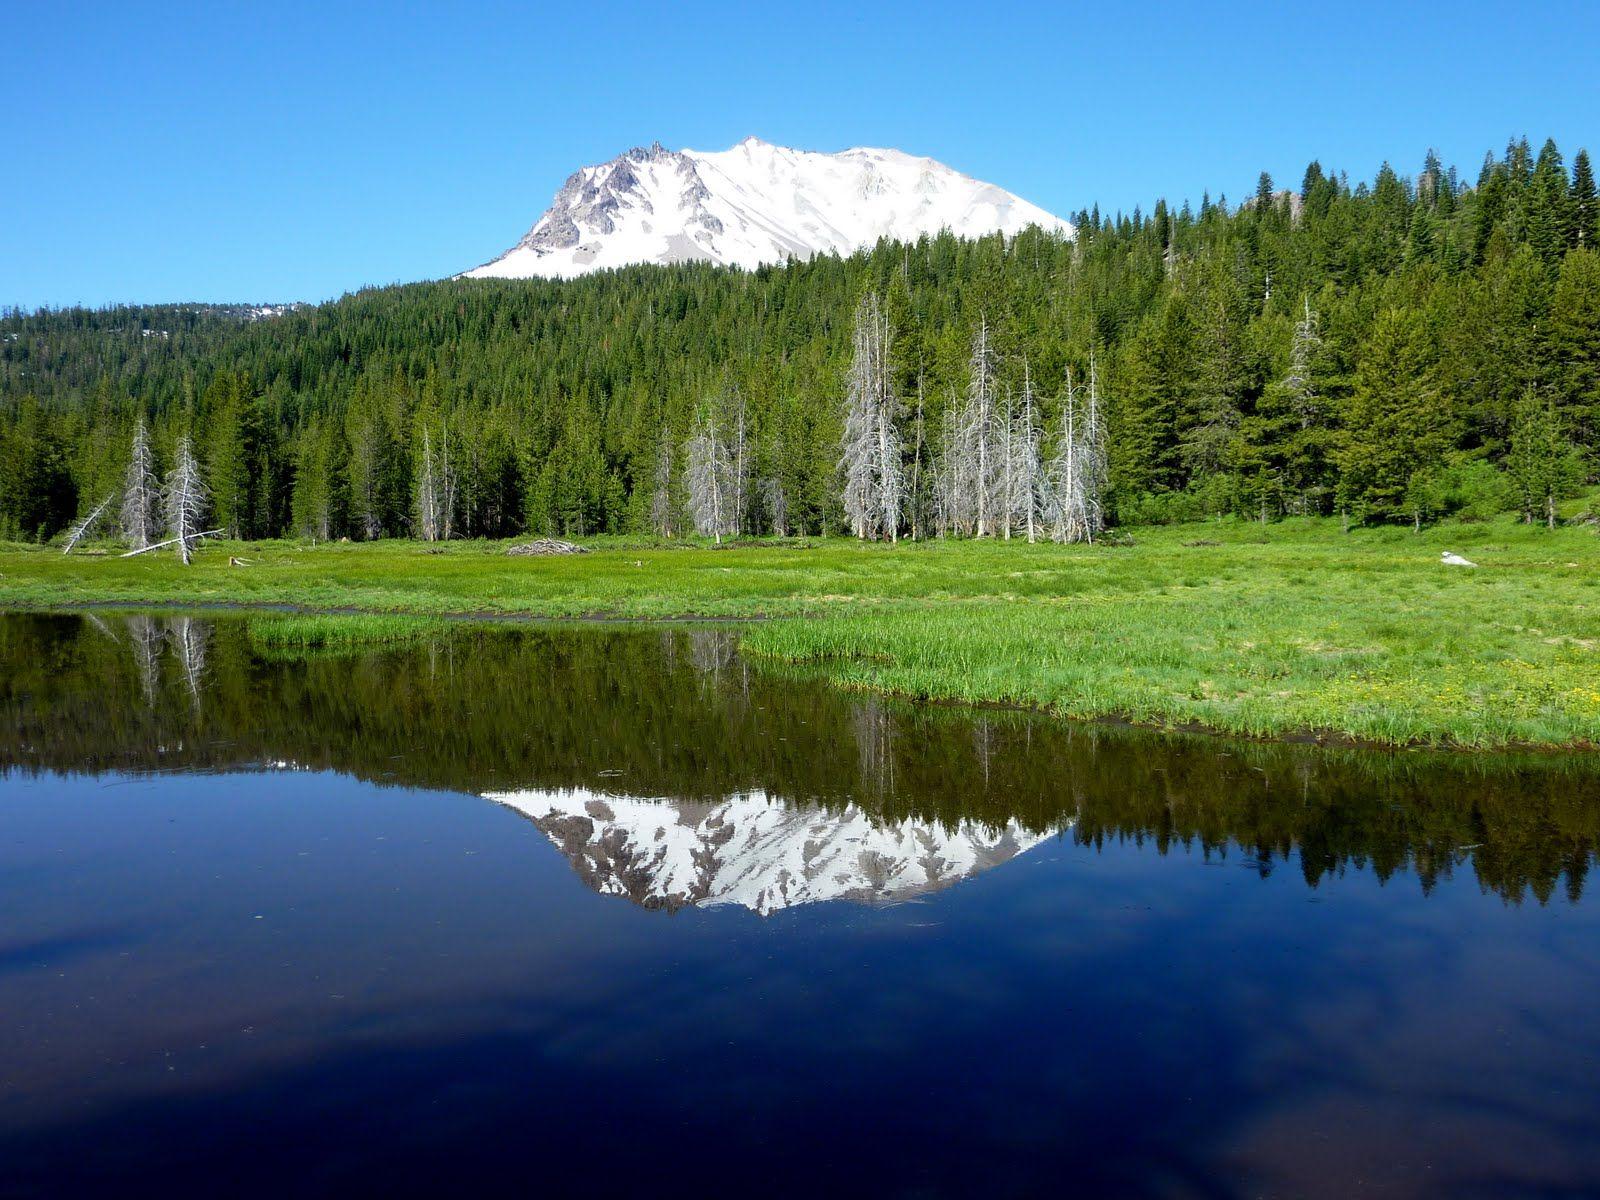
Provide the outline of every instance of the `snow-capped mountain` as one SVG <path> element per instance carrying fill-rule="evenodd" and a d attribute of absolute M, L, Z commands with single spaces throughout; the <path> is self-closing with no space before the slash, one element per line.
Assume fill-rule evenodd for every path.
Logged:
<path fill-rule="evenodd" d="M 875 903 L 897 902 L 946 887 L 1012 859 L 1052 835 L 1028 831 L 1014 821 L 996 829 L 966 820 L 952 827 L 916 820 L 885 821 L 855 806 L 833 809 L 798 807 L 760 793 L 734 795 L 710 804 L 605 795 L 580 789 L 490 793 L 489 798 L 531 818 L 597 892 L 625 897 L 649 909 L 740 905 L 763 915 L 795 905 L 838 899 Z"/>
<path fill-rule="evenodd" d="M 831 155 L 776 146 L 752 137 L 725 151 L 666 150 L 657 143 L 571 174 L 549 208 L 517 245 L 497 259 L 464 273 L 470 277 L 568 277 L 636 263 L 669 263 L 702 260 L 747 268 L 830 252 L 849 254 L 886 236 L 906 240 L 947 229 L 967 239 L 998 231 L 1011 236 L 1031 225 L 1071 235 L 1072 225 L 992 184 L 972 179 L 934 160 L 890 149 L 854 148 Z"/>

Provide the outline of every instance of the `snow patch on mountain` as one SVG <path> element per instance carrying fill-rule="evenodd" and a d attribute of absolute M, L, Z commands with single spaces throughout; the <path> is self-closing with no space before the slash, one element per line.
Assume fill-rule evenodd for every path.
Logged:
<path fill-rule="evenodd" d="M 953 825 L 911 819 L 885 820 L 853 805 L 835 809 L 796 806 L 759 792 L 735 795 L 710 803 L 616 796 L 575 789 L 489 793 L 486 797 L 530 818 L 570 860 L 583 879 L 600 893 L 623 896 L 647 908 L 741 906 L 763 915 L 797 905 L 838 899 L 881 904 L 902 901 L 949 886 L 1016 857 L 1057 832 L 1035 833 L 1012 821 L 998 828 L 965 819 Z"/>
<path fill-rule="evenodd" d="M 637 263 L 672 263 L 701 260 L 747 268 L 825 253 L 849 254 L 886 237 L 909 241 L 947 229 L 959 237 L 972 238 L 999 232 L 1011 236 L 1032 225 L 1071 237 L 1072 225 L 992 184 L 972 179 L 934 160 L 889 149 L 861 147 L 830 154 L 783 148 L 752 137 L 725 151 L 666 150 L 659 144 L 632 150 L 607 163 L 586 167 L 569 177 L 546 212 L 511 251 L 464 274 L 469 277 L 569 277 Z"/>

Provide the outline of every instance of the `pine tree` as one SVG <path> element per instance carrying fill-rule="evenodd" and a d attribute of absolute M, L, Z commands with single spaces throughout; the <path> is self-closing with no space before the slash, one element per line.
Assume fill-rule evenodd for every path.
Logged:
<path fill-rule="evenodd" d="M 1555 527 L 1557 501 L 1572 491 L 1583 479 L 1585 472 L 1583 456 L 1565 435 L 1561 419 L 1553 399 L 1530 393 L 1520 406 L 1512 433 L 1507 465 L 1520 497 L 1524 520 L 1530 523 L 1542 520 L 1551 528 Z"/>
<path fill-rule="evenodd" d="M 1336 455 L 1340 472 L 1340 500 L 1368 518 L 1416 517 L 1414 506 L 1407 506 L 1407 495 L 1418 473 L 1439 468 L 1452 441 L 1451 423 L 1440 398 L 1430 341 L 1418 314 L 1393 308 L 1380 314 L 1364 347 L 1356 375 L 1355 388 L 1346 409 L 1343 438 Z"/>
<path fill-rule="evenodd" d="M 1562 264 L 1550 305 L 1548 345 L 1549 388 L 1559 408 L 1563 425 L 1580 445 L 1600 452 L 1600 249 L 1581 248 L 1568 253 Z"/>
<path fill-rule="evenodd" d="M 296 534 L 314 541 L 327 541 L 331 537 L 334 518 L 334 468 L 332 452 L 335 430 L 314 419 L 300 434 L 296 450 L 296 467 L 291 500 L 291 520 Z"/>
<path fill-rule="evenodd" d="M 1600 248 L 1600 200 L 1597 196 L 1596 183 L 1589 155 L 1586 150 L 1580 150 L 1575 157 L 1568 209 L 1569 219 L 1568 245 L 1592 249 Z"/>
<path fill-rule="evenodd" d="M 45 541 L 69 524 L 78 511 L 78 494 L 68 470 L 64 443 L 51 418 L 31 396 L 20 404 L 9 427 L 1 426 L 6 436 L 0 447 L 0 532 L 9 537 Z"/>
<path fill-rule="evenodd" d="M 1527 210 L 1528 242 L 1546 263 L 1558 261 L 1568 245 L 1571 222 L 1569 210 L 1569 183 L 1561 156 L 1553 140 L 1547 140 L 1540 153 L 1530 181 Z"/>
<path fill-rule="evenodd" d="M 261 433 L 259 414 L 252 399 L 248 380 L 230 373 L 219 373 L 203 396 L 205 465 L 210 485 L 212 512 L 216 521 L 229 537 L 238 538 L 256 534 L 255 517 L 262 504 Z"/>

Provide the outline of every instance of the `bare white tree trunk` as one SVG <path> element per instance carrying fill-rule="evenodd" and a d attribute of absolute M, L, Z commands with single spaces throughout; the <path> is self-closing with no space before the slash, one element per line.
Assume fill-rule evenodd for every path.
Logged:
<path fill-rule="evenodd" d="M 1090 376 L 1085 425 L 1084 455 L 1086 508 L 1088 516 L 1088 540 L 1092 541 L 1105 527 L 1103 503 L 1104 491 L 1109 479 L 1109 465 L 1106 433 L 1098 390 L 1097 359 L 1091 350 L 1090 359 Z"/>
<path fill-rule="evenodd" d="M 995 400 L 996 370 L 986 319 L 982 317 L 973 342 L 966 399 L 947 427 L 944 469 L 946 473 L 946 521 L 951 532 L 981 537 L 996 533 L 1001 524 L 1001 511 L 1004 507 L 1005 477 L 1002 443 L 1005 435 Z"/>
<path fill-rule="evenodd" d="M 922 463 L 926 451 L 923 382 L 923 378 L 919 372 L 916 411 L 914 426 L 915 438 L 911 463 L 911 473 L 909 482 L 908 511 L 911 537 L 913 541 L 921 540 L 924 532 L 924 498 L 922 488 Z"/>
<path fill-rule="evenodd" d="M 1024 360 L 1024 377 L 1021 404 L 1015 408 L 1009 441 L 1011 462 L 1009 523 L 1025 534 L 1030 544 L 1036 541 L 1044 494 L 1038 430 L 1028 363 Z"/>
<path fill-rule="evenodd" d="M 1058 446 L 1049 474 L 1049 518 L 1052 540 L 1063 543 L 1092 542 L 1104 526 L 1102 496 L 1107 470 L 1104 430 L 1100 412 L 1096 363 L 1092 355 L 1088 388 L 1075 386 L 1069 369 Z"/>
<path fill-rule="evenodd" d="M 422 540 L 429 542 L 438 541 L 440 531 L 440 499 L 430 432 L 425 426 L 422 432 L 421 460 L 418 467 L 417 484 L 417 499 L 418 533 Z"/>
<path fill-rule="evenodd" d="M 734 532 L 733 458 L 724 441 L 715 414 L 708 408 L 697 418 L 694 431 L 686 447 L 685 483 L 690 511 L 697 531 L 703 536 L 710 536 L 719 545 L 723 536 Z"/>
<path fill-rule="evenodd" d="M 875 293 L 866 295 L 857 307 L 854 326 L 852 363 L 848 377 L 840 465 L 843 478 L 843 505 L 853 533 L 859 538 L 897 540 L 904 504 L 902 448 L 898 425 L 898 401 L 893 392 L 890 355 L 890 328 Z"/>
<path fill-rule="evenodd" d="M 989 345 L 986 318 L 981 318 L 979 332 L 973 349 L 969 393 L 969 436 L 973 441 L 973 481 L 976 533 L 980 538 L 990 532 L 990 504 L 995 490 L 993 484 L 993 356 Z"/>
<path fill-rule="evenodd" d="M 169 542 L 176 545 L 179 557 L 185 565 L 190 564 L 193 548 L 204 534 L 200 527 L 207 501 L 207 494 L 188 436 L 179 439 L 173 467 L 166 480 L 164 504 Z"/>
<path fill-rule="evenodd" d="M 158 534 L 159 489 L 145 419 L 140 415 L 134 429 L 129 465 L 125 474 L 120 516 L 121 531 L 132 549 L 144 549 Z"/>
<path fill-rule="evenodd" d="M 1013 416 L 1014 401 L 1008 387 L 1005 397 L 1004 405 L 1000 412 L 999 431 L 1000 465 L 1000 491 L 997 515 L 1003 540 L 1011 540 L 1017 509 L 1017 494 L 1018 485 Z"/>
<path fill-rule="evenodd" d="M 730 455 L 731 469 L 731 518 L 732 532 L 736 535 L 745 530 L 747 523 L 747 466 L 746 405 L 743 392 L 736 389 L 734 393 L 734 411 L 732 416 L 733 442 Z"/>
<path fill-rule="evenodd" d="M 71 527 L 63 548 L 63 555 L 69 554 L 72 550 L 95 526 L 111 504 L 115 493 L 105 496 L 97 507 Z"/>
<path fill-rule="evenodd" d="M 439 476 L 440 528 L 442 538 L 447 541 L 452 537 L 457 499 L 458 485 L 457 475 L 451 459 L 448 423 L 441 423 L 441 447 Z"/>

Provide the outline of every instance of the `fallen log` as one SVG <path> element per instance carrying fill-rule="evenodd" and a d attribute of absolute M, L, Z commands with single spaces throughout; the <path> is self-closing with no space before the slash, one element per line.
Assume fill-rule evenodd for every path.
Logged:
<path fill-rule="evenodd" d="M 139 555 L 186 540 L 198 540 L 205 537 L 218 535 L 225 531 L 219 528 L 181 537 L 175 537 L 124 553 L 118 557 L 126 558 Z"/>

